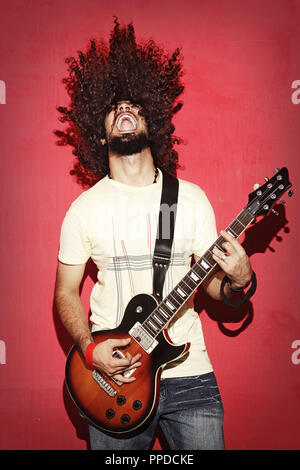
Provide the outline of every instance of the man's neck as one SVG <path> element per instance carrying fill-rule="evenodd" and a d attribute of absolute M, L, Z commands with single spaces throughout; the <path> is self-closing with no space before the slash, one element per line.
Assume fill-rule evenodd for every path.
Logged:
<path fill-rule="evenodd" d="M 109 154 L 109 160 L 110 174 L 111 178 L 121 183 L 136 186 L 144 186 L 152 184 L 155 176 L 155 167 L 150 149 L 146 148 L 141 153 L 127 156 L 122 156 L 111 154 Z"/>

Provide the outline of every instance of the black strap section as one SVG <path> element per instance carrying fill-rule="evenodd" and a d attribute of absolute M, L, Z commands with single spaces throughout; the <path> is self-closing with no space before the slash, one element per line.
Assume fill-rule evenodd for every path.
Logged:
<path fill-rule="evenodd" d="M 153 258 L 153 294 L 158 301 L 162 300 L 163 287 L 166 273 L 170 263 L 171 253 L 174 233 L 177 208 L 179 181 L 178 183 L 178 179 L 170 175 L 162 170 L 163 180 L 159 216 L 159 220 L 156 241 Z"/>

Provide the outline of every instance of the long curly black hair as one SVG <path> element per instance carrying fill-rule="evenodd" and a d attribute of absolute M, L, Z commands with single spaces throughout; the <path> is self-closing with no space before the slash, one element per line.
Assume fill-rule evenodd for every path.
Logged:
<path fill-rule="evenodd" d="M 184 87 L 181 80 L 182 74 L 182 57 L 179 47 L 171 54 L 167 53 L 151 39 L 141 44 L 136 43 L 134 27 L 131 23 L 122 28 L 114 16 L 114 25 L 109 41 L 91 39 L 86 52 L 78 51 L 78 58 L 68 57 L 65 61 L 68 65 L 69 76 L 63 80 L 70 98 L 70 108 L 60 106 L 56 109 L 63 115 L 58 118 L 62 122 L 70 122 L 66 131 L 55 130 L 55 135 L 59 137 L 57 145 L 70 145 L 76 158 L 73 169 L 71 173 L 76 175 L 79 182 L 90 186 L 109 172 L 107 145 L 102 145 L 100 140 L 106 138 L 104 123 L 105 117 L 117 101 L 127 99 L 142 106 L 142 111 L 147 123 L 151 151 L 156 165 L 174 176 L 178 167 L 178 154 L 174 148 L 175 144 L 181 143 L 181 139 L 173 135 L 175 129 L 171 118 L 182 108 L 182 103 L 176 100 L 183 91 Z"/>

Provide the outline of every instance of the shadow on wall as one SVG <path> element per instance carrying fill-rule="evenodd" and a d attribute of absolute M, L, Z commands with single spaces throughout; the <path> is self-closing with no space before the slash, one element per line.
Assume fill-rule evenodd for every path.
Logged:
<path fill-rule="evenodd" d="M 217 322 L 219 328 L 224 335 L 231 337 L 235 337 L 247 328 L 252 321 L 254 315 L 253 304 L 249 302 L 240 307 L 230 307 L 221 302 L 212 299 L 200 289 L 199 289 L 195 297 L 195 309 L 199 314 L 206 311 L 211 320 Z M 264 253 L 267 249 L 275 253 L 275 249 L 269 245 L 274 239 L 278 242 L 282 242 L 282 237 L 278 235 L 281 229 L 285 233 L 291 232 L 287 226 L 284 205 L 278 204 L 275 208 L 279 216 L 272 214 L 265 216 L 249 227 L 245 233 L 245 238 L 242 244 L 248 255 L 250 257 L 256 253 Z M 89 450 L 89 444 L 87 420 L 81 417 L 66 388 L 65 384 L 63 384 L 62 394 L 65 407 L 70 419 L 76 430 L 78 439 L 86 441 L 86 446 Z M 66 356 L 72 345 L 72 340 L 66 331 L 59 318 L 54 302 L 53 303 L 53 315 L 58 341 Z M 90 277 L 95 284 L 97 281 L 97 268 L 90 259 L 87 264 L 80 290 L 80 293 L 86 278 Z M 154 439 L 157 438 L 162 448 L 168 450 L 168 445 L 159 428 Z M 234 324 L 241 323 L 238 328 L 234 328 Z M 233 328 L 229 328 L 226 324 L 233 324 Z"/>

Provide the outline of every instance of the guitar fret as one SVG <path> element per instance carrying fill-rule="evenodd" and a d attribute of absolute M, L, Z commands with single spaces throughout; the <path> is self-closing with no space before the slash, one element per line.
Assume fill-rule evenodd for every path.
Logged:
<path fill-rule="evenodd" d="M 183 299 L 187 297 L 187 294 L 179 287 L 177 287 L 176 290 L 182 298 Z"/>
<path fill-rule="evenodd" d="M 168 314 L 170 319 L 172 317 L 174 312 L 172 312 L 172 311 L 168 306 L 167 302 L 165 301 L 161 303 L 160 306 L 163 303 L 164 309 L 164 310 L 167 314 L 167 316 Z"/>
<path fill-rule="evenodd" d="M 245 227 L 250 223 L 253 218 L 252 214 L 251 214 L 246 210 L 244 210 L 237 218 L 244 226 Z"/>
<path fill-rule="evenodd" d="M 159 312 L 168 320 L 170 319 L 170 315 L 162 309 L 161 304 L 160 305 L 158 309 Z"/>
<path fill-rule="evenodd" d="M 204 254 L 205 260 L 211 267 L 215 264 L 215 260 L 213 259 L 212 254 L 210 250 L 208 250 L 208 252 Z"/>
<path fill-rule="evenodd" d="M 156 322 L 157 322 L 161 325 L 165 324 L 161 321 L 161 320 L 157 314 L 156 312 L 155 314 L 153 313 L 152 317 L 154 318 Z"/>
<path fill-rule="evenodd" d="M 220 250 L 224 252 L 226 252 L 226 250 L 221 246 L 217 243 L 215 243 L 214 246 L 215 246 Z"/>
<path fill-rule="evenodd" d="M 183 299 L 187 296 L 184 295 L 182 296 L 179 291 L 178 293 L 178 288 L 174 289 L 173 288 L 172 294 L 175 298 L 177 302 L 181 305 L 183 303 Z M 182 290 L 181 293 L 183 294 Z"/>
<path fill-rule="evenodd" d="M 241 217 L 243 219 L 243 213 L 241 214 L 236 218 L 234 222 L 237 222 L 243 226 L 244 229 L 246 226 L 242 221 L 241 219 L 240 221 Z"/>
<path fill-rule="evenodd" d="M 235 219 L 238 220 L 245 228 L 247 225 L 247 214 L 244 213 L 244 211 Z"/>
<path fill-rule="evenodd" d="M 147 320 L 149 325 L 154 329 L 155 333 L 158 331 L 159 331 L 160 328 L 156 326 L 154 322 L 153 323 L 153 319 L 151 316 L 151 320 L 149 319 Z"/>
<path fill-rule="evenodd" d="M 203 279 L 206 275 L 206 271 L 202 268 L 198 262 L 194 264 L 192 269 L 198 274 L 201 279 Z"/>
<path fill-rule="evenodd" d="M 222 244 L 226 242 L 225 237 L 224 239 L 221 235 L 217 240 L 216 243 L 221 246 L 222 246 Z"/>
<path fill-rule="evenodd" d="M 200 262 L 201 265 L 206 271 L 210 268 L 210 264 L 202 257 L 201 261 Z"/>
<path fill-rule="evenodd" d="M 236 218 L 228 227 L 226 231 L 230 233 L 236 238 L 242 233 L 254 217 L 246 210 L 243 210 Z"/>
<path fill-rule="evenodd" d="M 191 272 L 190 277 L 197 282 L 198 280 L 199 282 L 199 278 L 198 276 L 192 269 Z"/>
<path fill-rule="evenodd" d="M 227 227 L 226 232 L 228 233 L 234 237 L 235 238 L 237 238 L 237 233 L 236 235 L 232 229 L 230 231 Z"/>
<path fill-rule="evenodd" d="M 179 295 L 178 297 L 178 295 L 175 290 L 174 290 L 170 292 L 169 296 L 173 297 L 172 298 L 172 301 L 175 301 L 173 302 L 179 305 L 177 306 L 180 306 L 182 302 L 181 303 L 181 299 Z M 177 298 L 177 296 L 178 298 L 179 296 L 179 302 Z"/>
<path fill-rule="evenodd" d="M 155 336 L 156 335 L 156 331 L 152 331 L 154 330 L 152 329 L 150 323 L 149 325 L 149 320 L 147 319 L 143 324 L 143 326 L 148 333 L 152 336 Z"/>
<path fill-rule="evenodd" d="M 163 325 L 165 322 L 165 320 L 161 312 L 157 309 L 153 311 L 153 315 L 154 313 L 156 318 L 157 316 L 158 321 L 162 323 Z"/>
<path fill-rule="evenodd" d="M 153 315 L 153 311 L 152 313 L 148 319 L 147 321 L 149 321 L 150 325 L 151 326 L 152 326 L 156 329 L 160 329 L 160 325 L 158 321 L 155 320 L 155 315 Z"/>
<path fill-rule="evenodd" d="M 235 233 L 239 234 L 243 231 L 245 227 L 244 226 L 241 222 L 236 219 L 230 226 L 231 227 L 232 227 L 235 232 Z"/>
<path fill-rule="evenodd" d="M 184 283 L 188 286 L 190 290 L 193 290 L 194 289 L 194 285 L 197 284 L 188 274 L 183 278 Z"/>
<path fill-rule="evenodd" d="M 171 300 L 168 300 L 168 296 L 165 301 L 165 303 L 170 310 L 173 311 L 175 310 L 175 306 L 169 301 Z"/>
<path fill-rule="evenodd" d="M 212 252 L 210 250 L 211 262 L 211 268 L 212 268 L 216 265 L 216 261 L 214 260 Z"/>
<path fill-rule="evenodd" d="M 183 286 L 183 282 L 184 283 L 182 279 L 178 285 L 180 289 L 184 292 L 185 297 L 188 297 L 189 296 L 189 292 L 186 291 L 185 286 Z"/>
<path fill-rule="evenodd" d="M 165 302 L 162 302 L 160 305 L 161 308 L 162 303 L 164 308 L 163 310 L 166 314 L 167 316 L 168 314 L 168 319 L 170 319 L 172 317 L 173 313 L 168 307 Z"/>
<path fill-rule="evenodd" d="M 192 289 L 186 281 L 185 278 L 180 282 L 182 282 L 188 287 L 189 291 L 189 292 L 187 293 L 188 297 L 193 290 L 193 287 Z"/>

